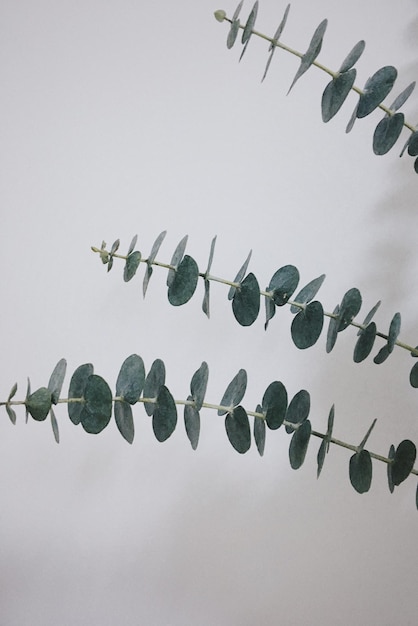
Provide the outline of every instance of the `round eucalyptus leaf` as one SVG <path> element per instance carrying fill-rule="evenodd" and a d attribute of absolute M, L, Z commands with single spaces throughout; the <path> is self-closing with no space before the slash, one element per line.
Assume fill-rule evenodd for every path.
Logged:
<path fill-rule="evenodd" d="M 340 332 L 349 326 L 352 320 L 353 320 L 360 310 L 362 302 L 361 294 L 357 288 L 350 288 L 344 295 L 340 305 L 340 309 L 338 315 L 339 317 L 338 332 Z"/>
<path fill-rule="evenodd" d="M 340 109 L 351 90 L 355 80 L 356 74 L 356 69 L 351 69 L 346 72 L 340 74 L 327 84 L 322 96 L 321 106 L 322 118 L 325 123 L 331 120 Z"/>
<path fill-rule="evenodd" d="M 176 248 L 171 258 L 170 265 L 176 268 L 178 267 L 183 257 L 184 253 L 187 244 L 188 238 L 187 234 L 179 243 Z M 169 269 L 166 283 L 169 288 L 175 277 L 175 269 Z"/>
<path fill-rule="evenodd" d="M 252 31 L 254 27 L 256 21 L 258 9 L 258 1 L 256 1 L 253 6 L 243 30 L 242 40 L 241 40 L 243 44 L 247 43 L 252 35 Z"/>
<path fill-rule="evenodd" d="M 394 115 L 386 116 L 379 122 L 374 132 L 373 141 L 373 150 L 376 155 L 384 155 L 393 147 L 400 135 L 403 128 L 404 120 L 404 113 L 395 113 Z"/>
<path fill-rule="evenodd" d="M 53 410 L 53 407 L 51 405 L 50 413 L 51 425 L 54 437 L 54 438 L 57 444 L 60 440 L 59 433 L 59 429 L 55 414 Z"/>
<path fill-rule="evenodd" d="M 359 493 L 365 493 L 370 489 L 372 478 L 372 463 L 370 453 L 364 449 L 359 452 L 354 454 L 350 459 L 349 468 L 349 473 L 350 481 L 354 489 Z"/>
<path fill-rule="evenodd" d="M 306 420 L 297 428 L 292 437 L 289 448 L 289 458 L 292 469 L 299 469 L 303 464 L 306 454 L 311 434 L 311 424 L 309 420 Z"/>
<path fill-rule="evenodd" d="M 274 316 L 276 312 L 276 308 L 272 298 L 270 297 L 265 297 L 265 303 L 266 319 L 264 327 L 266 331 L 269 323 L 269 322 Z"/>
<path fill-rule="evenodd" d="M 410 383 L 412 387 L 417 388 L 418 388 L 418 363 L 415 363 L 410 372 Z"/>
<path fill-rule="evenodd" d="M 28 396 L 25 401 L 26 409 L 34 420 L 39 421 L 44 421 L 46 418 L 51 408 L 52 402 L 51 391 L 43 386 L 36 391 Z"/>
<path fill-rule="evenodd" d="M 249 450 L 251 443 L 251 434 L 249 422 L 247 414 L 245 410 L 242 406 L 236 406 L 232 412 L 228 413 L 225 419 L 225 427 L 229 441 L 236 451 L 242 454 Z"/>
<path fill-rule="evenodd" d="M 392 463 L 388 463 L 387 466 L 387 472 L 388 484 L 390 492 L 392 493 L 394 492 L 394 488 L 395 486 L 393 482 L 392 471 Z M 395 448 L 393 444 L 392 444 L 389 449 L 388 458 L 393 461 L 395 454 Z"/>
<path fill-rule="evenodd" d="M 144 398 L 156 399 L 159 393 L 160 389 L 165 383 L 165 366 L 162 360 L 156 359 L 152 364 L 145 381 L 143 393 Z M 152 416 L 156 407 L 156 402 L 144 402 L 144 407 L 148 416 Z"/>
<path fill-rule="evenodd" d="M 258 282 L 254 274 L 249 273 L 236 290 L 233 297 L 232 304 L 233 313 L 237 321 L 243 326 L 248 326 L 252 325 L 258 316 L 260 308 L 260 291 Z"/>
<path fill-rule="evenodd" d="M 367 327 L 363 330 L 359 336 L 354 349 L 354 353 L 353 358 L 354 362 L 359 363 L 368 357 L 373 347 L 375 341 L 376 335 L 377 330 L 375 322 L 370 322 Z"/>
<path fill-rule="evenodd" d="M 93 374 L 88 377 L 84 393 L 85 403 L 80 415 L 80 421 L 86 432 L 93 434 L 98 434 L 107 426 L 111 418 L 112 410 L 112 393 L 106 381 L 98 375 Z"/>
<path fill-rule="evenodd" d="M 251 249 L 245 261 L 232 282 L 235 283 L 241 283 L 246 273 L 252 253 Z M 234 295 L 236 291 L 236 287 L 235 286 L 231 286 L 228 292 L 228 300 L 232 300 Z"/>
<path fill-rule="evenodd" d="M 52 404 L 57 404 L 59 399 L 62 387 L 66 372 L 67 363 L 64 358 L 58 362 L 53 371 L 50 378 L 48 385 L 48 390 L 50 391 Z"/>
<path fill-rule="evenodd" d="M 83 398 L 88 378 L 93 374 L 94 370 L 92 363 L 87 363 L 78 367 L 73 374 L 70 382 L 68 395 L 69 399 L 76 399 Z M 82 410 L 84 405 L 80 402 L 69 402 L 67 406 L 70 419 L 75 425 L 79 424 Z"/>
<path fill-rule="evenodd" d="M 227 38 L 227 48 L 230 49 L 232 48 L 236 40 L 237 36 L 239 32 L 240 24 L 240 20 L 238 19 L 234 19 L 231 24 L 230 30 L 229 30 Z"/>
<path fill-rule="evenodd" d="M 119 431 L 124 438 L 128 443 L 132 444 L 134 437 L 134 424 L 131 406 L 130 404 L 124 401 L 115 401 L 114 406 L 114 414 L 116 423 Z"/>
<path fill-rule="evenodd" d="M 317 477 L 318 479 L 320 475 L 323 467 L 326 455 L 327 449 L 327 442 L 324 438 L 321 442 L 317 455 Z"/>
<path fill-rule="evenodd" d="M 398 312 L 394 314 L 394 315 L 391 321 L 389 329 L 387 347 L 390 353 L 394 350 L 395 343 L 399 335 L 401 326 L 401 314 Z"/>
<path fill-rule="evenodd" d="M 244 396 L 247 385 L 247 375 L 246 370 L 240 369 L 239 371 L 229 384 L 224 394 L 220 403 L 221 406 L 228 407 L 227 409 L 218 409 L 218 415 L 221 416 L 227 413 L 231 409 L 239 404 Z"/>
<path fill-rule="evenodd" d="M 158 441 L 162 442 L 168 439 L 175 430 L 177 422 L 177 411 L 174 399 L 165 385 L 163 385 L 159 391 L 155 411 L 154 409 L 152 423 L 155 436 Z"/>
<path fill-rule="evenodd" d="M 396 486 L 400 485 L 410 474 L 415 462 L 417 453 L 415 444 L 409 440 L 403 440 L 397 447 L 391 466 L 391 471 L 393 484 Z"/>
<path fill-rule="evenodd" d="M 372 308 L 368 313 L 365 318 L 362 325 L 364 326 L 368 326 L 368 325 L 374 316 L 381 304 L 381 303 L 380 299 Z M 363 329 L 359 329 L 357 334 L 359 335 L 363 333 Z"/>
<path fill-rule="evenodd" d="M 130 254 L 134 251 L 137 241 L 138 238 L 137 233 L 132 239 L 128 249 L 127 256 L 132 255 Z"/>
<path fill-rule="evenodd" d="M 200 416 L 199 411 L 194 407 L 196 406 L 186 404 L 184 407 L 184 420 L 186 432 L 191 445 L 193 450 L 197 448 L 200 432 Z M 192 395 L 187 398 L 189 400 L 193 400 Z"/>
<path fill-rule="evenodd" d="M 266 433 L 266 427 L 265 420 L 260 418 L 254 417 L 254 423 L 253 432 L 254 438 L 259 455 L 263 457 L 265 447 Z M 257 406 L 257 412 L 261 412 L 261 407 Z"/>
<path fill-rule="evenodd" d="M 209 319 L 210 315 L 210 281 L 206 279 L 204 279 L 204 298 L 202 304 L 202 309 L 205 314 Z"/>
<path fill-rule="evenodd" d="M 138 251 L 134 251 L 127 256 L 124 269 L 124 273 L 123 277 L 125 282 L 129 282 L 133 278 L 136 273 L 141 260 L 141 253 Z"/>
<path fill-rule="evenodd" d="M 269 385 L 264 394 L 262 402 L 262 410 L 265 415 L 265 420 L 269 428 L 273 430 L 277 429 L 282 425 L 286 415 L 288 398 L 286 389 L 282 382 L 274 381 Z"/>
<path fill-rule="evenodd" d="M 394 101 L 389 108 L 393 111 L 395 111 L 399 109 L 406 101 L 409 98 L 415 88 L 416 82 L 414 81 L 408 85 L 397 97 Z"/>
<path fill-rule="evenodd" d="M 373 360 L 375 364 L 381 364 L 387 360 L 391 353 L 388 348 L 388 344 L 385 344 L 379 351 Z"/>
<path fill-rule="evenodd" d="M 6 411 L 12 424 L 16 425 L 16 414 L 13 408 L 7 404 L 6 405 Z"/>
<path fill-rule="evenodd" d="M 317 27 L 313 35 L 307 51 L 302 56 L 300 65 L 289 89 L 288 94 L 296 82 L 311 66 L 321 51 L 323 38 L 328 22 L 325 18 Z"/>
<path fill-rule="evenodd" d="M 145 368 L 142 358 L 136 354 L 133 354 L 126 358 L 121 367 L 116 384 L 116 395 L 123 398 L 127 403 L 132 405 L 136 403 L 140 397 L 145 383 Z"/>
<path fill-rule="evenodd" d="M 411 156 L 417 156 L 418 154 L 418 130 L 412 133 L 408 141 L 408 154 Z"/>
<path fill-rule="evenodd" d="M 377 71 L 367 81 L 360 96 L 356 114 L 357 118 L 363 118 L 372 112 L 381 103 L 391 90 L 397 77 L 397 71 L 395 67 L 391 66 L 385 66 Z"/>
<path fill-rule="evenodd" d="M 331 317 L 329 323 L 327 334 L 326 349 L 326 353 L 330 353 L 335 345 L 338 335 L 339 317 Z M 339 316 L 338 315 L 341 307 L 337 304 L 333 311 L 333 315 Z"/>
<path fill-rule="evenodd" d="M 302 288 L 294 298 L 294 301 L 302 305 L 308 303 L 313 300 L 323 283 L 325 278 L 325 274 L 322 275 L 314 279 Z M 299 307 L 292 304 L 290 307 L 290 311 L 294 314 L 299 312 L 301 310 Z"/>
<path fill-rule="evenodd" d="M 17 391 L 18 387 L 17 383 L 15 383 L 12 387 L 9 393 L 8 398 L 8 402 L 14 397 Z"/>
<path fill-rule="evenodd" d="M 353 48 L 344 60 L 340 68 L 339 72 L 344 73 L 354 66 L 354 65 L 358 60 L 362 54 L 365 48 L 365 41 L 360 40 Z"/>
<path fill-rule="evenodd" d="M 294 344 L 300 349 L 305 349 L 314 345 L 317 341 L 322 331 L 324 320 L 324 314 L 322 305 L 318 300 L 310 303 L 294 317 L 291 327 L 291 334 Z"/>
<path fill-rule="evenodd" d="M 300 424 L 307 419 L 310 411 L 310 396 L 308 391 L 303 389 L 295 394 L 288 406 L 285 419 L 290 425 L 286 424 L 286 432 L 291 433 L 295 430 L 291 424 Z"/>
<path fill-rule="evenodd" d="M 170 283 L 168 290 L 168 301 L 174 306 L 179 306 L 188 302 L 195 292 L 199 276 L 199 270 L 196 261 L 188 255 L 185 255 L 175 271 L 173 280 Z"/>
<path fill-rule="evenodd" d="M 272 293 L 273 300 L 276 306 L 283 306 L 293 294 L 297 287 L 300 277 L 298 269 L 292 265 L 286 265 L 277 270 L 271 279 L 267 290 Z"/>
<path fill-rule="evenodd" d="M 209 370 L 208 369 L 208 365 L 206 362 L 202 362 L 201 366 L 194 374 L 191 381 L 190 388 L 193 400 L 194 400 L 196 410 L 199 411 L 202 407 L 207 387 Z"/>
<path fill-rule="evenodd" d="M 317 455 L 317 477 L 318 479 L 322 470 L 326 454 L 328 453 L 330 446 L 332 436 L 333 428 L 335 413 L 335 408 L 333 404 L 328 415 L 327 430 L 326 435 L 322 441 Z"/>

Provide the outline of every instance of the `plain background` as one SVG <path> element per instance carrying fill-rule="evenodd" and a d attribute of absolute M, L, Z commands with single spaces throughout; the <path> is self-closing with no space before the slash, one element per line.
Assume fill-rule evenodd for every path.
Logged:
<path fill-rule="evenodd" d="M 52 369 L 62 356 L 69 360 L 64 396 L 75 367 L 89 361 L 113 388 L 121 363 L 131 353 L 141 354 L 148 369 L 157 356 L 166 362 L 168 387 L 176 398 L 186 398 L 192 373 L 206 360 L 210 370 L 207 400 L 218 404 L 228 383 L 241 367 L 249 372 L 245 406 L 253 410 L 271 381 L 282 379 L 291 396 L 303 387 L 311 393 L 313 428 L 324 431 L 330 406 L 336 404 L 335 436 L 358 445 L 374 417 L 378 419 L 368 447 L 383 454 L 406 437 L 417 441 L 417 392 L 408 385 L 412 358 L 399 348 L 384 365 L 353 364 L 354 329 L 341 335 L 332 354 L 325 354 L 325 331 L 314 348 L 299 352 L 291 341 L 289 308 L 279 310 L 265 333 L 263 315 L 249 328 L 241 328 L 233 317 L 225 286 L 213 284 L 210 321 L 201 313 L 202 284 L 189 304 L 175 309 L 166 301 L 165 272 L 156 268 L 145 301 L 142 297 L 143 267 L 129 284 L 123 283 L 120 261 L 109 275 L 89 247 L 120 238 L 123 253 L 137 232 L 139 248 L 146 257 L 161 230 L 169 231 L 157 259 L 168 263 L 179 240 L 189 234 L 188 252 L 205 268 L 213 235 L 218 235 L 212 274 L 232 279 L 252 248 L 250 268 L 264 288 L 277 268 L 292 262 L 301 272 L 301 285 L 324 272 L 328 275 L 318 297 L 330 311 L 349 288 L 359 287 L 364 301 L 361 318 L 379 299 L 383 301 L 375 320 L 384 332 L 396 310 L 402 312 L 402 340 L 418 345 L 415 296 L 417 269 L 417 180 L 411 157 L 397 158 L 407 134 L 387 156 L 375 157 L 370 144 L 380 113 L 358 121 L 348 136 L 344 130 L 357 98 L 352 94 L 336 117 L 325 126 L 320 117 L 320 99 L 328 77 L 313 67 L 285 97 L 299 63 L 294 56 L 277 51 L 266 80 L 260 84 L 269 45 L 254 37 L 240 65 L 240 49 L 226 50 L 227 25 L 216 22 L 212 12 L 223 7 L 231 16 L 236 3 L 220 7 L 208 0 L 146 3 L 139 0 L 4 0 L 0 3 L 1 141 L 1 401 L 17 381 L 17 399 L 24 399 L 27 375 L 34 389 L 47 384 Z M 177 432 L 163 445 L 153 439 L 151 424 L 142 407 L 135 407 L 136 436 L 132 447 L 123 440 L 113 422 L 100 436 L 89 435 L 69 422 L 65 406 L 57 407 L 62 442 L 56 446 L 49 423 L 26 422 L 21 407 L 14 427 L 2 408 L 0 440 L 0 626 L 100 625 L 201 626 L 400 624 L 416 624 L 417 519 L 413 476 L 390 495 L 384 465 L 376 462 L 370 493 L 358 495 L 348 481 L 349 452 L 332 446 L 319 481 L 315 478 L 318 440 L 312 440 L 303 467 L 296 473 L 289 467 L 286 432 L 270 433 L 263 459 L 254 447 L 244 457 L 232 450 L 216 411 L 202 411 L 201 441 L 194 453 L 185 435 L 180 409 Z M 416 0 L 334 2 L 294 0 L 282 41 L 303 52 L 323 17 L 330 19 L 319 61 L 336 70 L 357 40 L 366 39 L 366 51 L 357 65 L 359 87 L 381 66 L 392 64 L 400 71 L 393 98 L 417 76 L 418 8 Z M 272 36 L 281 19 L 286 3 L 261 0 L 256 29 Z M 418 120 L 416 93 L 402 108 L 411 124 Z"/>

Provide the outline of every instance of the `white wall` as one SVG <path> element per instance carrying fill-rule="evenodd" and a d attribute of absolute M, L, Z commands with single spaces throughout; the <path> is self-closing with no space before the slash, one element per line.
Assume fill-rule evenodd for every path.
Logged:
<path fill-rule="evenodd" d="M 410 157 L 397 158 L 403 142 L 385 157 L 374 157 L 370 144 L 379 113 L 358 121 L 348 137 L 344 131 L 356 99 L 352 95 L 336 118 L 325 126 L 320 119 L 320 98 L 328 78 L 313 67 L 285 97 L 299 63 L 278 50 L 265 83 L 260 84 L 268 46 L 255 37 L 239 65 L 239 50 L 226 51 L 227 26 L 213 19 L 214 2 L 181 0 L 174 3 L 3 0 L 1 7 L 1 269 L 2 299 L 0 400 L 5 400 L 14 381 L 20 385 L 16 398 L 24 399 L 27 375 L 35 389 L 46 384 L 57 360 L 66 357 L 70 375 L 79 364 L 89 362 L 113 386 L 123 359 L 136 351 L 149 367 L 156 356 L 166 361 L 168 386 L 176 398 L 186 398 L 192 374 L 205 359 L 210 370 L 207 400 L 218 403 L 227 385 L 241 366 L 248 371 L 249 383 L 244 405 L 253 410 L 272 380 L 282 380 L 292 394 L 304 387 L 311 393 L 313 428 L 324 430 L 330 405 L 336 404 L 335 436 L 357 445 L 375 417 L 379 418 L 368 447 L 383 454 L 405 437 L 417 441 L 417 393 L 407 382 L 412 359 L 400 349 L 383 365 L 352 363 L 355 331 L 340 336 L 333 354 L 325 354 L 325 332 L 311 350 L 297 351 L 290 338 L 289 309 L 279 310 L 265 333 L 263 315 L 248 329 L 235 323 L 223 285 L 213 285 L 211 321 L 201 313 L 202 286 L 189 304 L 176 310 L 167 303 L 164 272 L 156 270 L 145 301 L 142 297 L 142 276 L 125 285 L 118 262 L 109 276 L 89 247 L 120 237 L 123 252 L 136 232 L 144 256 L 161 230 L 169 230 L 158 259 L 167 262 L 182 235 L 189 233 L 188 251 L 204 269 L 213 235 L 219 235 L 212 272 L 231 280 L 252 247 L 251 268 L 264 288 L 278 267 L 292 262 L 300 269 L 302 285 L 325 271 L 327 279 L 318 297 L 330 311 L 349 287 L 358 286 L 364 297 L 364 314 L 380 298 L 383 303 L 375 319 L 384 332 L 396 310 L 402 312 L 404 340 L 416 346 L 418 333 L 414 301 L 417 265 L 416 177 Z M 141 406 L 135 407 L 136 439 L 131 447 L 121 438 L 114 424 L 96 438 L 71 425 L 64 407 L 57 407 L 62 442 L 56 446 L 48 423 L 25 422 L 23 409 L 14 428 L 2 408 L 0 447 L 0 575 L 0 623 L 9 626 L 65 624 L 207 626 L 346 624 L 416 624 L 417 512 L 414 505 L 416 481 L 411 477 L 392 495 L 388 492 L 385 465 L 375 462 L 371 492 L 360 497 L 348 483 L 348 451 L 332 447 L 319 482 L 316 478 L 317 440 L 312 441 L 303 468 L 296 474 L 289 466 L 285 432 L 270 433 L 262 460 L 253 448 L 243 457 L 231 448 L 217 413 L 203 410 L 200 446 L 194 453 L 185 437 L 181 414 L 175 435 L 162 446 L 153 439 L 150 422 Z M 358 85 L 383 65 L 392 64 L 400 70 L 395 95 L 417 76 L 417 3 L 412 0 L 338 3 L 294 1 L 282 40 L 302 52 L 324 16 L 330 20 L 319 60 L 335 69 L 358 39 L 366 39 L 366 50 L 358 65 Z M 256 28 L 272 36 L 284 12 L 285 3 L 262 0 Z M 403 108 L 412 124 L 417 121 L 417 94 Z M 223 7 L 232 15 L 235 3 Z"/>

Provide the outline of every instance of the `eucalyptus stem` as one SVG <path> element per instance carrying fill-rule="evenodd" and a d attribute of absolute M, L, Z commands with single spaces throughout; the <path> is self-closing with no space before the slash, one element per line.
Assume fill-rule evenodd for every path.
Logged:
<path fill-rule="evenodd" d="M 354 452 L 358 452 L 358 446 L 353 445 L 333 437 L 328 437 L 328 435 L 312 429 L 311 435 L 321 439 L 327 439 L 331 443 Z M 236 406 L 226 406 L 207 402 L 203 402 L 201 407 L 206 409 L 220 411 L 227 413 L 233 412 Z M 85 403 L 84 397 L 78 398 L 60 398 L 57 403 L 62 404 L 81 403 Z M 392 462 L 388 457 L 375 453 L 369 451 L 370 456 L 376 460 L 389 464 Z M 174 399 L 176 406 L 195 406 L 195 400 L 190 400 Z M 258 411 L 246 411 L 246 414 L 257 419 L 265 420 L 267 416 L 263 413 Z M 0 402 L 0 406 L 11 405 L 25 405 L 25 400 L 11 400 L 7 402 Z M 136 402 L 143 403 L 150 403 L 157 404 L 157 398 L 142 397 Z M 282 426 L 289 426 L 296 430 L 300 425 L 284 420 Z M 112 403 L 117 402 L 124 402 L 123 396 L 116 396 L 112 398 Z M 418 469 L 413 468 L 410 473 L 418 476 Z M 373 427 L 376 420 L 373 421 Z"/>
<path fill-rule="evenodd" d="M 280 48 L 301 59 L 304 57 L 304 54 L 288 46 L 280 41 L 266 35 L 254 29 L 251 29 L 251 34 L 267 41 L 274 46 Z M 329 75 L 333 78 L 338 78 L 340 72 L 333 70 L 314 59 L 311 64 Z M 227 17 L 224 11 L 220 10 L 215 12 L 216 21 L 226 21 L 232 24 L 233 20 Z M 376 108 L 379 108 L 388 115 L 393 115 L 393 111 L 385 105 L 380 103 Z M 412 132 L 417 131 L 417 127 L 413 125 L 404 119 L 403 125 Z M 366 92 L 362 89 L 354 85 L 350 89 L 359 95 L 363 95 Z M 239 28 L 243 30 L 245 28 L 245 24 L 240 23 Z M 222 14 L 222 19 L 216 15 L 218 14 Z"/>
<path fill-rule="evenodd" d="M 239 289 L 240 285 L 239 283 L 223 278 L 214 276 L 209 273 L 199 272 L 199 276 L 205 280 L 216 282 Z M 405 350 L 412 355 L 418 357 L 418 348 L 397 339 L 393 344 Z M 105 248 L 100 249 L 94 246 L 91 246 L 92 251 L 101 255 L 106 254 L 110 257 L 127 261 L 129 255 L 123 255 L 115 253 L 111 255 Z M 170 264 L 160 262 L 155 260 L 150 263 L 149 260 L 141 257 L 140 262 L 171 270 L 177 271 L 177 267 Z M 306 309 L 306 303 L 289 300 L 285 304 L 296 307 L 302 310 Z M 349 325 L 361 330 L 365 330 L 367 326 L 353 320 L 349 321 Z M 271 291 L 260 290 L 260 296 L 271 299 L 274 297 Z M 376 336 L 388 341 L 389 336 L 381 331 L 376 330 Z M 324 316 L 333 319 L 338 319 L 338 314 L 324 311 Z"/>

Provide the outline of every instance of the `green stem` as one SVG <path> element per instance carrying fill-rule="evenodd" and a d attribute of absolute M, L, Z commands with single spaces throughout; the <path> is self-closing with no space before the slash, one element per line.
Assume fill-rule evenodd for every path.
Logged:
<path fill-rule="evenodd" d="M 226 412 L 232 412 L 235 407 L 203 402 L 202 408 Z M 328 441 L 335 445 L 345 448 L 354 452 L 358 452 L 359 447 L 332 437 Z M 84 403 L 86 399 L 82 398 L 71 398 L 59 399 L 58 403 L 64 404 L 75 403 Z M 369 451 L 370 457 L 388 464 L 392 462 L 389 458 Z M 195 406 L 195 400 L 184 400 L 174 399 L 176 405 L 183 405 Z M 246 411 L 247 415 L 259 419 L 265 420 L 264 413 L 253 411 Z M 25 405 L 25 401 L 15 401 L 0 402 L 0 406 L 9 405 Z M 144 403 L 157 403 L 157 397 L 152 398 L 139 398 L 137 402 Z M 327 439 L 327 434 L 312 430 L 310 435 L 323 439 Z M 283 420 L 283 426 L 290 426 L 296 429 L 299 425 Z M 119 396 L 112 398 L 112 402 L 123 401 L 124 397 Z M 410 474 L 418 475 L 418 469 L 412 469 Z M 377 420 L 374 421 L 368 432 L 366 438 L 370 433 L 372 428 Z"/>
<path fill-rule="evenodd" d="M 206 280 L 208 280 L 224 284 L 231 287 L 239 288 L 240 284 L 229 280 L 213 276 L 210 274 L 199 272 L 199 276 Z M 414 356 L 418 356 L 418 349 L 397 339 L 393 344 L 408 351 Z M 154 260 L 151 264 L 160 267 L 171 270 L 176 270 L 176 267 L 172 265 L 163 263 Z M 294 306 L 304 310 L 307 304 L 289 300 L 285 303 L 290 306 Z M 358 329 L 365 330 L 366 326 L 353 320 L 348 324 Z M 375 335 L 387 341 L 390 337 L 388 335 L 377 330 Z M 272 293 L 268 291 L 260 290 L 260 296 L 272 298 Z M 338 315 L 330 312 L 324 311 L 324 316 L 331 318 L 337 319 Z M 101 250 L 91 245 L 92 252 L 100 253 L 107 252 L 106 250 Z M 112 256 L 126 261 L 127 257 L 128 256 L 115 254 Z M 148 259 L 141 259 L 141 262 L 148 263 Z"/>
<path fill-rule="evenodd" d="M 252 34 L 271 43 L 273 45 L 282 49 L 299 58 L 303 58 L 304 54 L 294 49 L 293 49 L 279 41 L 272 38 L 256 30 L 252 29 Z M 333 78 L 337 78 L 340 73 L 334 71 L 315 60 L 311 63 L 314 66 L 328 74 Z M 393 111 L 384 105 L 379 103 L 378 107 L 388 115 L 393 115 Z M 418 129 L 406 120 L 402 124 L 412 132 L 414 132 Z M 354 85 L 350 89 L 360 95 L 364 94 L 364 90 Z M 232 24 L 232 20 L 225 16 L 224 20 Z M 240 24 L 238 28 L 244 29 L 246 25 Z"/>

